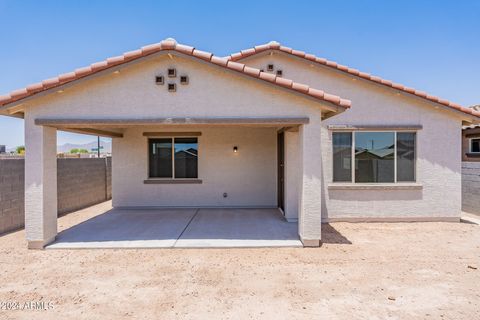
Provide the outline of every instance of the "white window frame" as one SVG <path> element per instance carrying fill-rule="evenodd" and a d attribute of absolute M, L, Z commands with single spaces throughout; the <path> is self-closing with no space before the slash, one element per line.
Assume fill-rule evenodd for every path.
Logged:
<path fill-rule="evenodd" d="M 469 138 L 469 153 L 478 154 L 480 154 L 480 152 L 477 151 L 477 152 L 472 151 L 473 147 L 472 149 L 473 145 L 473 140 L 479 140 L 480 143 L 480 137 L 476 137 L 474 138 Z"/>
<path fill-rule="evenodd" d="M 150 174 L 150 163 L 148 163 L 147 169 L 147 173 L 148 179 L 153 180 L 151 179 L 160 180 L 186 180 L 199 179 L 198 164 L 199 142 L 198 136 L 170 136 L 152 137 L 154 136 L 147 138 L 147 144 L 148 148 L 150 148 L 150 140 L 167 139 L 171 139 L 172 141 L 172 160 L 171 158 L 172 164 L 172 177 L 151 177 Z M 175 177 L 175 157 L 175 138 L 193 138 L 197 139 L 197 177 L 193 178 L 179 178 Z M 148 153 L 148 161 L 150 161 L 149 153 L 150 151 L 149 149 Z"/>
<path fill-rule="evenodd" d="M 417 140 L 418 132 L 415 130 L 355 130 L 350 131 L 332 131 L 332 133 L 343 132 L 350 132 L 352 135 L 351 142 L 352 140 L 351 151 L 351 182 L 333 181 L 331 182 L 340 184 L 345 183 L 350 183 L 360 185 L 364 184 L 367 185 L 374 184 L 378 185 L 385 184 L 406 184 L 417 183 Z M 356 165 L 355 160 L 355 145 L 356 133 L 394 133 L 394 182 L 355 182 L 355 169 Z M 415 161 L 414 172 L 414 177 L 413 181 L 405 181 L 397 182 L 397 133 L 415 133 L 415 148 L 414 150 L 415 154 L 414 163 Z M 333 167 L 334 163 L 333 156 L 333 149 L 332 151 L 332 181 L 333 179 Z M 333 142 L 331 147 L 333 148 Z"/>

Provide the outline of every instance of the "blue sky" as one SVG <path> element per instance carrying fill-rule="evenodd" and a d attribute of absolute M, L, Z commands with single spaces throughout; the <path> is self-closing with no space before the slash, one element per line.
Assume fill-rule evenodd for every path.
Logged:
<path fill-rule="evenodd" d="M 466 106 L 480 103 L 480 1 L 302 1 L 161 1 L 47 1 L 10 1 L 0 0 L 0 93 L 5 93 L 24 86 L 124 52 L 170 37 L 204 50 L 223 55 L 272 40 L 398 82 L 459 103 Z M 11 147 L 23 144 L 23 121 L 0 116 L 0 143 Z M 95 138 L 69 134 L 59 134 L 59 144 L 89 142 Z"/>

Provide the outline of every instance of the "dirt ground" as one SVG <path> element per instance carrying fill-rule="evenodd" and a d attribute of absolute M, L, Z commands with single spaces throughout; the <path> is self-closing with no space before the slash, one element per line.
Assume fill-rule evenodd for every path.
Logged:
<path fill-rule="evenodd" d="M 428 223 L 362 224 L 337 223 L 324 226 L 322 248 L 230 249 L 195 249 L 49 250 L 37 251 L 27 250 L 23 230 L 0 237 L 0 303 L 19 302 L 24 308 L 27 301 L 45 301 L 45 310 L 0 310 L 0 319 L 118 319 L 130 317 L 138 319 L 422 319 L 480 319 L 480 226 L 466 223 Z M 62 230 L 102 211 L 108 203 L 59 218 L 59 229 Z"/>

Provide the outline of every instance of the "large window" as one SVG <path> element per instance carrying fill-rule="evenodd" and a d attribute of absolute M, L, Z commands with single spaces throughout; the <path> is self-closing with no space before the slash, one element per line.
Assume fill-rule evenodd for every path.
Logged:
<path fill-rule="evenodd" d="M 334 132 L 332 137 L 333 139 L 333 182 L 372 183 L 415 182 L 415 144 L 416 136 L 415 132 L 360 132 Z"/>
<path fill-rule="evenodd" d="M 198 178 L 198 145 L 197 138 L 161 138 L 157 139 L 149 139 L 149 178 L 168 178 L 172 179 L 193 178 Z"/>
<path fill-rule="evenodd" d="M 473 153 L 480 153 L 480 138 L 472 138 L 474 139 L 470 139 L 470 152 Z"/>

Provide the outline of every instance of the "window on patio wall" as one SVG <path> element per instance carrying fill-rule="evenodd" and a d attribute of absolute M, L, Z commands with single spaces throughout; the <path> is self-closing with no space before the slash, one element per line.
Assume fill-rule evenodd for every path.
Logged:
<path fill-rule="evenodd" d="M 474 139 L 470 139 L 470 152 L 473 153 L 480 153 L 480 138 L 472 138 Z"/>
<path fill-rule="evenodd" d="M 333 146 L 333 182 L 373 183 L 415 182 L 415 163 L 416 157 L 415 152 L 416 132 L 380 132 L 376 131 L 372 132 L 335 132 L 332 134 Z"/>
<path fill-rule="evenodd" d="M 149 139 L 149 178 L 168 178 L 172 179 L 193 178 L 198 178 L 198 143 L 197 138 L 161 138 L 157 139 Z"/>

